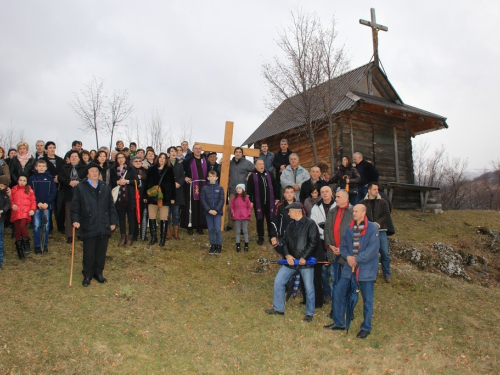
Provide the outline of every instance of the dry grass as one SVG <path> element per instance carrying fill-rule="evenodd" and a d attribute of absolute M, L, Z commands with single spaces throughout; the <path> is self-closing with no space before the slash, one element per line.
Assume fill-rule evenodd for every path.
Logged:
<path fill-rule="evenodd" d="M 267 316 L 263 310 L 271 306 L 273 280 L 278 268 L 274 266 L 264 271 L 257 265 L 256 258 L 275 258 L 270 246 L 258 247 L 254 240 L 249 254 L 238 254 L 233 250 L 234 232 L 224 233 L 225 248 L 221 257 L 207 256 L 207 236 L 188 237 L 184 232 L 182 241 L 167 242 L 167 250 L 137 244 L 130 250 L 116 248 L 117 236 L 112 239 L 105 275 L 109 281 L 105 286 L 93 281 L 89 288 L 81 287 L 80 263 L 82 250 L 77 251 L 73 288 L 68 287 L 70 249 L 59 234 L 52 238 L 48 255 L 32 256 L 22 263 L 14 255 L 12 240 L 6 238 L 6 265 L 0 276 L 0 372 L 14 374 L 137 374 L 212 374 L 231 373 L 254 374 L 377 374 L 386 373 L 409 374 L 500 373 L 499 291 L 434 274 L 423 273 L 405 264 L 394 264 L 392 284 L 378 282 L 375 289 L 374 330 L 367 340 L 355 339 L 362 316 L 362 302 L 358 303 L 350 334 L 323 331 L 322 326 L 331 322 L 327 317 L 329 306 L 319 309 L 312 324 L 301 323 L 305 308 L 296 299 L 288 303 L 285 317 Z M 397 211 L 394 216 L 399 238 L 424 243 L 468 239 L 461 227 L 454 227 L 452 220 L 465 221 L 447 213 L 443 216 Z M 487 224 L 500 229 L 499 213 L 476 214 L 481 222 L 466 214 L 471 226 Z"/>

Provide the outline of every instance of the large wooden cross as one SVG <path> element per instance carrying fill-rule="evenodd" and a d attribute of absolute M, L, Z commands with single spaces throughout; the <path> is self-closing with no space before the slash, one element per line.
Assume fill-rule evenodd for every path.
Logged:
<path fill-rule="evenodd" d="M 388 27 L 376 23 L 375 9 L 371 7 L 371 22 L 366 20 L 360 19 L 359 22 L 364 25 L 371 27 L 372 29 L 373 46 L 374 52 L 374 62 L 377 67 L 379 66 L 378 45 L 378 31 L 380 30 L 384 31 L 388 31 Z"/>
<path fill-rule="evenodd" d="M 208 152 L 213 152 L 222 153 L 223 157 L 222 156 L 221 172 L 219 184 L 225 189 L 225 193 L 227 194 L 228 187 L 229 171 L 231 156 L 234 150 L 237 146 L 233 146 L 232 143 L 233 129 L 234 123 L 230 121 L 226 121 L 225 130 L 224 141 L 223 145 L 205 143 L 201 142 L 195 142 L 201 144 L 203 151 Z M 245 156 L 249 156 L 260 157 L 260 149 L 242 148 Z M 226 201 L 224 198 L 223 215 L 221 225 L 221 230 L 224 229 Z"/>

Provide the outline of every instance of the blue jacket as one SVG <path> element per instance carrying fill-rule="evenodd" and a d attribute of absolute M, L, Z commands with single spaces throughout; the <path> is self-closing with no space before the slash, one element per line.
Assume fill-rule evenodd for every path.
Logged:
<path fill-rule="evenodd" d="M 33 188 L 37 204 L 40 203 L 48 204 L 51 211 L 54 207 L 54 203 L 57 196 L 57 187 L 55 183 L 52 175 L 47 171 L 43 173 L 39 173 L 35 171 L 29 179 L 29 185 Z"/>
<path fill-rule="evenodd" d="M 216 210 L 218 215 L 222 215 L 222 210 L 224 202 L 224 189 L 220 185 L 216 184 L 208 184 L 202 188 L 200 196 L 200 201 L 206 214 L 211 210 Z"/>
<path fill-rule="evenodd" d="M 378 229 L 375 224 L 366 220 L 366 224 L 364 232 L 360 237 L 360 248 L 356 260 L 359 268 L 358 281 L 372 281 L 376 280 L 378 270 L 380 242 Z M 354 232 L 351 224 L 346 230 L 342 237 L 342 241 L 340 247 L 341 256 L 346 259 L 347 256 L 353 256 L 353 236 Z M 341 277 L 347 278 L 351 278 L 352 270 L 347 261 L 342 269 Z"/>

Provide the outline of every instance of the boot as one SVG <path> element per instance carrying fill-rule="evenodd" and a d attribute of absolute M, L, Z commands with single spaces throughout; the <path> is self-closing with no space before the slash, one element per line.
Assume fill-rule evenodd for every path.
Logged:
<path fill-rule="evenodd" d="M 29 237 L 24 237 L 26 238 L 22 238 L 22 241 L 24 253 L 26 255 L 30 253 L 31 253 L 30 242 L 30 241 Z"/>
<path fill-rule="evenodd" d="M 125 244 L 125 247 L 131 247 L 134 241 L 134 236 L 129 234 L 128 239 Z"/>
<path fill-rule="evenodd" d="M 245 241 L 244 252 L 248 252 L 249 250 L 249 244 L 250 243 L 246 242 Z"/>
<path fill-rule="evenodd" d="M 216 245 L 212 244 L 211 244 L 209 252 L 209 255 L 214 255 L 215 253 L 215 249 Z"/>
<path fill-rule="evenodd" d="M 159 245 L 162 246 L 166 245 L 165 244 L 166 238 L 166 233 L 168 225 L 168 221 L 164 220 L 161 220 L 160 223 L 160 241 Z"/>
<path fill-rule="evenodd" d="M 25 260 L 25 257 L 23 249 L 23 245 L 22 240 L 18 240 L 20 241 L 15 241 L 15 244 L 19 259 L 21 260 Z"/>
<path fill-rule="evenodd" d="M 156 219 L 151 220 L 150 218 L 149 223 L 149 225 L 151 237 L 151 242 L 150 240 L 149 245 L 153 245 L 157 243 L 158 242 L 157 233 L 157 224 Z"/>
<path fill-rule="evenodd" d="M 179 226 L 173 226 L 173 238 L 177 240 L 180 240 L 179 233 L 178 235 L 179 231 Z"/>
<path fill-rule="evenodd" d="M 240 243 L 236 243 L 236 250 L 238 253 L 241 252 L 241 247 Z"/>
<path fill-rule="evenodd" d="M 121 234 L 121 240 L 118 245 L 120 247 L 121 247 L 125 246 L 127 239 L 126 234 Z"/>
<path fill-rule="evenodd" d="M 215 245 L 216 247 L 215 251 L 215 255 L 220 255 L 221 253 L 221 245 Z"/>
<path fill-rule="evenodd" d="M 167 225 L 166 238 L 167 240 L 171 240 L 172 238 L 172 232 L 171 227 L 168 223 L 167 221 Z"/>
<path fill-rule="evenodd" d="M 264 237 L 263 236 L 259 236 L 257 242 L 258 245 L 263 245 L 264 241 Z"/>

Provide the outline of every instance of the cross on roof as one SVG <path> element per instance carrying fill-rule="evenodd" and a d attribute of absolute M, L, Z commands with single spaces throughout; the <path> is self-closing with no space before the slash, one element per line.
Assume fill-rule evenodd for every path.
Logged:
<path fill-rule="evenodd" d="M 375 8 L 371 8 L 371 21 L 372 22 L 361 19 L 358 21 L 363 25 L 365 25 L 371 27 L 372 29 L 373 46 L 374 52 L 373 56 L 374 58 L 374 62 L 377 67 L 379 66 L 378 45 L 378 31 L 380 30 L 384 31 L 388 31 L 388 27 L 376 23 L 376 21 Z"/>

